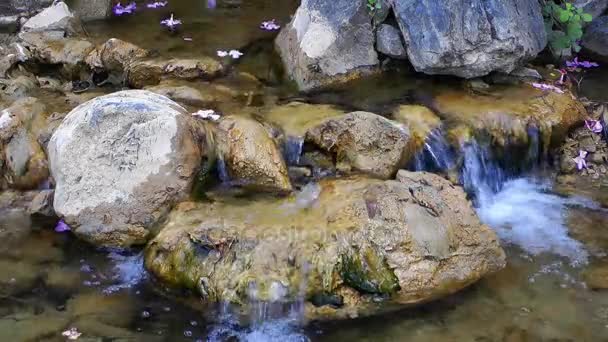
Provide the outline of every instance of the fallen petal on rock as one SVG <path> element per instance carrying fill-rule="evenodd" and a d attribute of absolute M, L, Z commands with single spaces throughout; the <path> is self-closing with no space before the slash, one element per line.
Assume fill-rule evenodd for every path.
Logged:
<path fill-rule="evenodd" d="M 59 233 L 68 232 L 66 231 L 71 231 L 71 227 L 70 229 L 69 224 L 68 226 L 62 218 L 57 224 L 55 228 L 55 231 Z"/>

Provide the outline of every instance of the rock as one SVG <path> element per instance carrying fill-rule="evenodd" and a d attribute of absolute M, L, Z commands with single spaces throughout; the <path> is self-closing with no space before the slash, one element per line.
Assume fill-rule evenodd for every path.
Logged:
<path fill-rule="evenodd" d="M 201 79 L 208 80 L 217 77 L 223 70 L 223 65 L 211 57 L 203 57 L 196 59 L 149 60 L 139 60 L 128 68 L 128 81 L 131 86 L 135 88 L 141 88 L 158 84 L 162 78 L 170 78 L 188 80 Z"/>
<path fill-rule="evenodd" d="M 60 31 L 65 33 L 68 35 L 74 35 L 83 32 L 83 30 L 80 23 L 64 2 L 60 1 L 45 9 L 38 14 L 26 21 L 22 28 L 22 32 Z"/>
<path fill-rule="evenodd" d="M 439 128 L 441 124 L 441 119 L 428 108 L 420 105 L 401 105 L 393 112 L 393 120 L 402 124 L 409 128 L 414 142 L 416 151 L 420 149 L 432 131 Z"/>
<path fill-rule="evenodd" d="M 81 285 L 83 280 L 82 273 L 77 270 L 73 268 L 67 267 L 54 266 L 47 271 L 44 281 L 46 286 L 56 291 L 67 292 L 77 292 Z"/>
<path fill-rule="evenodd" d="M 436 95 L 432 102 L 432 107 L 443 119 L 466 126 L 473 132 L 491 136 L 493 143 L 499 146 L 505 146 L 509 144 L 520 144 L 528 146 L 530 135 L 530 129 L 537 128 L 542 148 L 557 147 L 564 139 L 568 131 L 573 127 L 581 123 L 587 117 L 587 113 L 583 105 L 570 93 L 559 94 L 555 92 L 544 92 L 527 85 L 522 85 L 505 87 L 501 86 L 492 87 L 482 92 L 466 92 L 454 90 L 443 91 Z"/>
<path fill-rule="evenodd" d="M 376 47 L 378 51 L 392 58 L 399 59 L 407 59 L 407 53 L 404 46 L 400 31 L 396 28 L 391 25 L 385 24 L 381 24 L 378 28 L 376 32 Z"/>
<path fill-rule="evenodd" d="M 19 21 L 20 17 L 17 15 L 4 15 L 4 13 L 0 8 L 0 32 L 14 33 L 18 32 L 19 26 Z"/>
<path fill-rule="evenodd" d="M 49 217 L 54 217 L 55 215 L 53 204 L 54 190 L 49 189 L 40 191 L 33 199 L 28 209 L 28 213 L 32 215 L 39 215 Z"/>
<path fill-rule="evenodd" d="M 585 13 L 588 13 L 592 15 L 593 19 L 595 19 L 602 15 L 608 8 L 608 0 L 574 0 L 570 2 L 576 6 L 583 9 Z"/>
<path fill-rule="evenodd" d="M 393 7 L 397 21 L 404 36 L 409 60 L 417 71 L 432 74 L 453 75 L 466 78 L 472 78 L 486 75 L 493 71 L 509 72 L 526 61 L 535 58 L 546 46 L 547 41 L 540 3 L 532 0 L 517 0 L 506 2 L 475 0 L 464 6 L 459 0 L 393 0 Z"/>
<path fill-rule="evenodd" d="M 146 90 L 165 96 L 181 104 L 198 107 L 203 107 L 208 106 L 214 102 L 214 98 L 211 96 L 205 96 L 198 90 L 189 86 L 181 85 L 173 85 L 169 84 L 162 84 L 157 86 L 146 88 Z"/>
<path fill-rule="evenodd" d="M 593 20 L 589 26 L 587 26 L 582 42 L 582 46 L 588 50 L 608 60 L 608 16 L 602 16 Z"/>
<path fill-rule="evenodd" d="M 94 48 L 93 44 L 87 40 L 78 38 L 69 38 L 49 36 L 46 32 L 34 32 L 30 33 L 23 33 L 19 35 L 25 45 L 31 52 L 33 57 L 38 63 L 45 64 L 61 64 L 72 73 L 77 74 L 77 67 L 84 67 L 86 58 Z"/>
<path fill-rule="evenodd" d="M 10 100 L 14 101 L 25 97 L 32 94 L 38 87 L 39 85 L 35 77 L 31 77 L 23 75 L 18 76 L 13 78 L 7 79 L 0 79 L 0 99 Z"/>
<path fill-rule="evenodd" d="M 246 304 L 253 298 L 263 300 L 288 300 L 296 298 L 340 297 L 344 292 L 342 307 L 335 309 L 324 307 L 315 314 L 326 317 L 339 316 L 342 311 L 363 314 L 377 313 L 383 308 L 372 300 L 382 294 L 387 305 L 423 303 L 453 293 L 475 282 L 485 275 L 505 266 L 505 256 L 493 231 L 480 223 L 463 191 L 437 175 L 400 171 L 398 180 L 385 181 L 361 178 L 326 179 L 321 181 L 307 205 L 298 205 L 297 196 L 260 201 L 216 201 L 204 204 L 184 203 L 172 213 L 166 225 L 146 249 L 145 264 L 151 272 L 167 283 L 197 290 L 208 301 L 228 301 Z"/>
<path fill-rule="evenodd" d="M 27 292 L 33 288 L 36 282 L 42 275 L 42 270 L 40 266 L 35 265 L 21 261 L 18 262 L 9 260 L 2 259 L 0 262 L 0 292 L 4 296 L 12 296 Z"/>
<path fill-rule="evenodd" d="M 105 19 L 111 16 L 112 12 L 112 0 L 77 0 L 72 2 L 72 8 L 77 16 L 83 21 L 89 21 L 100 20 Z"/>
<path fill-rule="evenodd" d="M 357 78 L 364 74 L 372 72 L 379 63 L 374 46 L 374 36 L 366 3 L 362 1 L 338 0 L 328 2 L 323 0 L 308 0 L 303 1 L 293 17 L 292 21 L 284 27 L 278 36 L 275 43 L 289 77 L 296 82 L 300 90 L 306 91 Z"/>
<path fill-rule="evenodd" d="M 136 309 L 133 296 L 130 296 L 128 292 L 117 293 L 110 295 L 96 291 L 79 294 L 68 301 L 66 307 L 68 313 L 75 318 L 90 318 L 112 326 L 124 327 L 128 327 L 129 325 L 136 316 Z"/>
<path fill-rule="evenodd" d="M 306 132 L 306 142 L 314 144 L 322 150 L 330 153 L 336 156 L 337 169 L 346 172 L 355 170 L 365 172 L 378 177 L 387 179 L 393 177 L 399 168 L 405 165 L 414 152 L 409 128 L 403 125 L 372 113 L 364 112 L 353 112 L 342 116 L 329 119 Z"/>
<path fill-rule="evenodd" d="M 220 120 L 216 134 L 216 142 L 219 155 L 223 161 L 230 182 L 247 189 L 281 193 L 288 193 L 293 190 L 289 180 L 287 167 L 279 149 L 264 126 L 256 121 L 244 117 L 228 116 Z"/>
<path fill-rule="evenodd" d="M 30 234 L 32 230 L 32 224 L 31 217 L 23 209 L 22 211 L 23 204 L 16 201 L 19 194 L 9 191 L 3 191 L 0 197 L 0 253 L 4 254 L 8 250 L 20 245 Z M 23 198 L 25 203 L 29 198 Z"/>
<path fill-rule="evenodd" d="M 109 72 L 122 73 L 128 69 L 131 63 L 138 59 L 145 58 L 149 52 L 135 45 L 115 38 L 111 38 L 103 44 L 91 52 L 87 57 L 85 61 L 92 69 L 102 69 Z"/>
<path fill-rule="evenodd" d="M 191 117 L 182 107 L 163 96 L 146 91 L 129 90 L 99 97 L 81 105 L 70 112 L 51 138 L 48 149 L 51 172 L 56 183 L 54 202 L 55 211 L 70 225 L 76 235 L 96 245 L 109 246 L 126 246 L 145 243 L 149 236 L 148 228 L 154 225 L 176 201 L 187 195 L 202 158 L 200 139 L 193 131 Z"/>
<path fill-rule="evenodd" d="M 17 14 L 27 12 L 34 12 L 39 11 L 49 6 L 53 3 L 53 0 L 8 0 L 3 2 L 0 6 L 0 13 Z"/>
<path fill-rule="evenodd" d="M 47 179 L 49 174 L 47 161 L 43 150 L 36 138 L 39 129 L 43 128 L 44 120 L 42 113 L 45 107 L 34 98 L 25 98 L 15 102 L 12 106 L 0 112 L 0 164 L 4 164 L 4 177 L 9 187 L 23 190 L 34 189 Z"/>

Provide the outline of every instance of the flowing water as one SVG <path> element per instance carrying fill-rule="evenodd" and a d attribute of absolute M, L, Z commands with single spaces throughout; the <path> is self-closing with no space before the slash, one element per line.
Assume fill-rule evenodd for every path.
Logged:
<path fill-rule="evenodd" d="M 475 341 L 608 341 L 608 292 L 589 290 L 582 276 L 590 265 L 606 265 L 607 240 L 595 239 L 590 230 L 608 227 L 608 212 L 587 198 L 559 196 L 551 191 L 551 177 L 543 169 L 543 159 L 536 132 L 529 132 L 531 144 L 527 155 L 519 155 L 518 168 L 498 158 L 490 147 L 473 139 L 457 149 L 448 144 L 443 128 L 432 131 L 412 165 L 413 169 L 456 175 L 471 197 L 482 220 L 496 230 L 508 255 L 508 264 L 505 269 L 454 295 L 430 304 L 378 316 L 331 322 L 305 322 L 301 303 L 258 302 L 252 287 L 250 311 L 244 312 L 227 304 L 209 305 L 191 293 L 165 288 L 145 272 L 141 250 L 126 251 L 95 249 L 77 240 L 69 233 L 54 233 L 53 222 L 33 220 L 18 212 L 0 212 L 0 231 L 15 231 L 7 248 L 0 250 L 0 341 L 63 341 L 60 332 L 73 326 L 83 333 L 81 340 L 110 341 Z M 276 18 L 283 24 L 297 6 L 297 1 L 245 0 L 238 1 L 172 0 L 167 8 L 87 25 L 88 34 L 98 42 L 115 36 L 155 51 L 163 57 L 214 55 L 216 50 L 237 48 L 244 52 L 243 63 L 234 65 L 237 70 L 275 70 L 277 57 L 268 54 L 274 34 L 258 30 L 260 21 Z M 385 114 L 397 103 L 411 100 L 412 89 L 439 87 L 438 82 L 424 77 L 406 78 L 402 72 L 371 78 L 366 84 L 324 93 L 302 96 L 310 102 L 337 104 L 346 110 L 361 109 Z M 270 77 L 264 80 L 263 92 L 267 99 L 298 96 L 287 86 Z M 286 214 L 314 204 L 319 188 L 313 182 L 301 189 L 293 208 L 285 208 Z M 298 164 L 304 147 L 301 138 L 289 137 L 284 145 L 288 164 Z M 174 33 L 159 28 L 158 22 L 171 13 L 184 21 L 184 26 Z M 220 178 L 227 183 L 231 180 L 219 162 Z M 225 108 L 241 109 L 242 103 L 230 103 Z"/>

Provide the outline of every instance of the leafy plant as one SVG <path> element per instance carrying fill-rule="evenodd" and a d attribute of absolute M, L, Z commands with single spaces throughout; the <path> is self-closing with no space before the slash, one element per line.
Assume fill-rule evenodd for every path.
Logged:
<path fill-rule="evenodd" d="M 370 11 L 370 12 L 374 12 L 376 10 L 381 9 L 381 4 L 380 0 L 366 0 L 367 2 L 367 6 Z"/>
<path fill-rule="evenodd" d="M 543 14 L 545 21 L 545 28 L 548 34 L 549 44 L 551 49 L 555 55 L 559 55 L 559 52 L 565 49 L 571 49 L 576 53 L 581 50 L 579 42 L 583 35 L 583 26 L 587 23 L 591 22 L 593 18 L 590 13 L 585 13 L 582 8 L 577 7 L 571 3 L 566 1 L 560 4 L 552 0 L 550 1 L 544 1 Z"/>

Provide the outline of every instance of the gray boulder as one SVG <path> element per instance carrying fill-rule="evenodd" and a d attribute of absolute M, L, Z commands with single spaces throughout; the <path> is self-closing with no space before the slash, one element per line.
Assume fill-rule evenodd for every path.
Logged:
<path fill-rule="evenodd" d="M 330 1 L 320 0 L 303 0 L 292 20 L 281 32 L 276 40 L 276 46 L 288 74 L 297 84 L 300 90 L 309 90 L 352 79 L 369 72 L 378 64 L 377 54 L 374 48 L 374 35 L 372 29 L 371 20 L 365 1 L 339 0 Z"/>
<path fill-rule="evenodd" d="M 404 46 L 400 31 L 396 28 L 390 25 L 383 24 L 378 27 L 376 34 L 376 46 L 378 51 L 392 58 L 399 59 L 407 59 L 407 53 Z"/>
<path fill-rule="evenodd" d="M 585 12 L 591 14 L 595 18 L 601 16 L 608 8 L 608 0 L 575 0 L 571 2 L 579 8 L 583 8 Z"/>
<path fill-rule="evenodd" d="M 191 117 L 182 107 L 165 97 L 148 91 L 128 90 L 96 98 L 77 107 L 68 115 L 52 136 L 48 145 L 48 149 L 51 172 L 56 183 L 54 202 L 55 212 L 71 225 L 76 235 L 96 245 L 121 247 L 145 243 L 150 235 L 148 230 L 171 208 L 174 203 L 188 194 L 195 174 L 198 170 L 202 153 L 198 138 L 192 127 Z"/>
<path fill-rule="evenodd" d="M 596 54 L 608 59 L 608 16 L 602 16 L 594 20 L 586 29 L 583 39 L 582 43 L 583 47 Z"/>
<path fill-rule="evenodd" d="M 442 74 L 470 78 L 483 76 L 493 71 L 502 71 L 508 73 L 527 60 L 534 58 L 546 45 L 547 41 L 540 4 L 537 0 L 515 0 L 511 1 L 491 0 L 476 0 L 468 1 L 466 6 L 459 0 L 394 0 L 393 7 L 396 17 L 404 37 L 410 61 L 417 71 L 429 74 Z"/>

